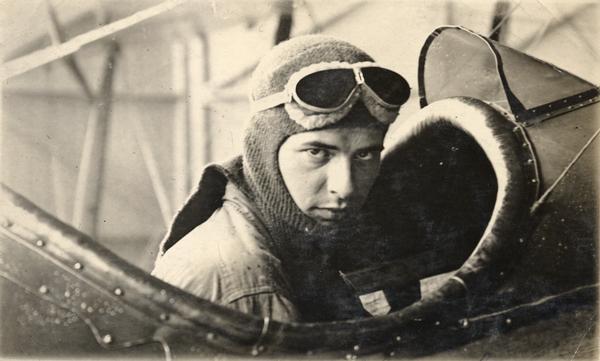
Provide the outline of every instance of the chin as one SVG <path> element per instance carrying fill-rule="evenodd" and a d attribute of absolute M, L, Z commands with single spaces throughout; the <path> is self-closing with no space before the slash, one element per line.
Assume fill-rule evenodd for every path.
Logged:
<path fill-rule="evenodd" d="M 355 224 L 350 217 L 338 220 L 327 220 L 321 219 L 317 220 L 317 222 L 320 233 L 329 233 L 329 234 L 352 230 L 355 226 Z"/>

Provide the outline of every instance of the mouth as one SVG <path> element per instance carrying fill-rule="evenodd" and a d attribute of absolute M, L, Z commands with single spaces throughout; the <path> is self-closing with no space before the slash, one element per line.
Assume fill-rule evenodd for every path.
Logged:
<path fill-rule="evenodd" d="M 349 209 L 347 208 L 320 207 L 315 207 L 313 213 L 317 220 L 328 223 L 333 222 L 338 222 L 343 220 L 349 217 L 350 213 Z"/>

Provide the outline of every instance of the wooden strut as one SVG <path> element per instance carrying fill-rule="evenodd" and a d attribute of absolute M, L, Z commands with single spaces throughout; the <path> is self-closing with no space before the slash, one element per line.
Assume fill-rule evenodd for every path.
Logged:
<path fill-rule="evenodd" d="M 73 54 L 63 58 L 63 60 L 82 88 L 86 97 L 89 102 L 93 102 L 94 96 L 92 91 Z M 49 20 L 49 32 L 51 40 L 54 45 L 59 45 L 64 42 L 65 37 L 60 25 L 56 12 L 49 0 L 46 0 L 46 4 Z"/>
<path fill-rule="evenodd" d="M 331 26 L 338 22 L 347 16 L 354 12 L 367 3 L 366 1 L 362 1 L 351 5 L 343 11 L 331 17 L 320 23 L 316 23 L 307 31 L 300 33 L 299 35 L 311 34 L 318 30 L 320 31 L 327 27 Z M 214 88 L 217 89 L 226 88 L 234 85 L 252 73 L 258 63 L 258 59 L 251 63 L 251 64 L 244 68 L 237 74 L 215 85 Z"/>
<path fill-rule="evenodd" d="M 5 80 L 21 74 L 76 52 L 84 46 L 100 39 L 107 37 L 137 24 L 151 18 L 173 9 L 190 0 L 168 0 L 159 4 L 137 12 L 132 15 L 106 25 L 75 37 L 68 41 L 59 45 L 54 45 L 34 52 L 10 61 L 4 64 L 0 70 L 1 80 Z"/>
<path fill-rule="evenodd" d="M 171 178 L 173 179 L 172 196 L 172 204 L 176 206 L 182 205 L 189 193 L 189 170 L 190 146 L 189 111 L 188 103 L 192 100 L 188 93 L 190 78 L 188 70 L 188 55 L 189 49 L 185 41 L 178 40 L 171 46 L 172 56 L 172 88 L 177 95 L 174 101 L 173 132 L 173 144 L 172 148 L 173 162 L 173 166 Z"/>
<path fill-rule="evenodd" d="M 286 0 L 279 3 L 280 8 L 280 12 L 279 21 L 275 36 L 275 45 L 290 38 L 291 31 L 293 23 L 293 0 Z"/>
<path fill-rule="evenodd" d="M 110 42 L 99 94 L 92 104 L 88 119 L 79 169 L 75 194 L 72 224 L 92 236 L 96 236 L 96 231 L 98 212 L 102 198 L 101 198 L 105 160 L 106 144 L 111 112 L 113 83 L 118 47 L 117 42 Z"/>
<path fill-rule="evenodd" d="M 189 86 L 189 122 L 191 139 L 190 166 L 191 172 L 187 173 L 192 179 L 194 184 L 200 177 L 202 168 L 211 161 L 213 160 L 213 148 L 212 141 L 213 131 L 211 103 L 213 102 L 213 89 L 210 87 L 211 75 L 210 53 L 211 49 L 206 32 L 195 32 L 195 36 L 188 42 L 190 51 L 188 60 Z"/>

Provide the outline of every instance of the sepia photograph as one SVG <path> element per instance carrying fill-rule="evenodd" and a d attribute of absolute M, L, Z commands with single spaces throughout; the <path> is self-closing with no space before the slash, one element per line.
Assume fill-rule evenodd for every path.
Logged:
<path fill-rule="evenodd" d="M 361 360 L 599 360 L 598 298 L 599 292 L 598 252 L 600 213 L 600 1 L 591 0 L 0 0 L 0 326 L 0 360 Z"/>

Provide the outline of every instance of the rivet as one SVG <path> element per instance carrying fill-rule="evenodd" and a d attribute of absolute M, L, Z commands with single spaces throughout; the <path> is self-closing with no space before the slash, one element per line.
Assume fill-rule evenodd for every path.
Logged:
<path fill-rule="evenodd" d="M 214 340 L 215 336 L 214 333 L 210 332 L 206 334 L 206 339 L 210 341 L 210 340 Z"/>
<path fill-rule="evenodd" d="M 565 219 L 563 218 L 562 217 L 560 221 L 562 222 L 565 222 Z"/>
<path fill-rule="evenodd" d="M 49 291 L 47 286 L 43 285 L 39 287 L 39 292 L 43 294 L 49 293 L 47 292 Z"/>
<path fill-rule="evenodd" d="M 251 355 L 254 356 L 258 356 L 259 353 L 257 349 L 255 348 L 254 347 L 251 351 Z"/>
<path fill-rule="evenodd" d="M 506 324 L 510 325 L 512 322 L 513 321 L 509 318 L 508 318 L 505 320 Z"/>
<path fill-rule="evenodd" d="M 88 313 L 92 313 L 94 310 L 91 306 L 89 307 L 87 307 L 87 311 Z"/>
<path fill-rule="evenodd" d="M 538 181 L 536 179 L 532 179 L 531 182 L 531 183 L 535 183 Z"/>
<path fill-rule="evenodd" d="M 518 242 L 519 240 L 519 243 L 524 243 L 524 239 L 523 238 L 519 238 Z"/>
<path fill-rule="evenodd" d="M 469 322 L 468 319 L 463 319 L 459 320 L 459 323 L 462 328 L 467 328 L 469 326 Z"/>
<path fill-rule="evenodd" d="M 352 355 L 351 354 L 347 354 L 345 358 L 348 360 L 352 360 Z"/>
<path fill-rule="evenodd" d="M 504 276 L 504 272 L 500 272 L 499 274 L 500 276 Z"/>
<path fill-rule="evenodd" d="M 533 159 L 528 159 L 527 162 L 528 164 L 532 164 L 533 163 Z"/>
<path fill-rule="evenodd" d="M 107 334 L 102 337 L 102 342 L 106 344 L 108 344 L 112 343 L 113 339 L 111 335 L 109 334 Z"/>
<path fill-rule="evenodd" d="M 123 293 L 122 289 L 118 288 L 115 288 L 114 290 L 114 294 L 118 296 L 124 295 L 123 294 Z"/>
<path fill-rule="evenodd" d="M 546 113 L 546 116 L 550 117 L 548 116 L 552 115 L 550 113 Z"/>
<path fill-rule="evenodd" d="M 65 297 L 68 298 L 72 295 L 71 294 L 69 291 L 65 291 L 64 294 Z"/>
<path fill-rule="evenodd" d="M 358 345 L 354 345 L 353 350 L 355 351 L 359 351 L 360 350 L 360 346 Z"/>
<path fill-rule="evenodd" d="M 527 146 L 528 148 L 528 144 L 526 143 L 522 143 L 522 146 L 526 148 Z"/>
<path fill-rule="evenodd" d="M 81 309 L 85 309 L 87 308 L 87 304 L 84 302 L 83 301 L 80 305 Z"/>
<path fill-rule="evenodd" d="M 532 112 L 535 113 L 536 111 L 536 109 L 533 109 Z"/>
<path fill-rule="evenodd" d="M 565 99 L 564 98 L 563 103 L 567 103 L 567 99 Z"/>
<path fill-rule="evenodd" d="M 42 240 L 37 240 L 36 242 L 36 246 L 41 247 L 43 247 L 45 244 L 46 243 Z"/>
<path fill-rule="evenodd" d="M 513 130 L 513 132 L 517 132 L 521 129 L 518 127 L 514 127 Z"/>
<path fill-rule="evenodd" d="M 395 338 L 396 342 L 400 342 L 402 340 L 401 336 L 396 336 Z"/>
<path fill-rule="evenodd" d="M 391 357 L 395 356 L 395 352 L 393 351 L 389 353 L 390 358 Z"/>
<path fill-rule="evenodd" d="M 460 149 L 458 147 L 452 146 L 451 149 L 453 151 L 457 151 Z"/>
<path fill-rule="evenodd" d="M 572 106 L 568 106 L 568 108 L 570 111 L 573 107 Z"/>
<path fill-rule="evenodd" d="M 439 164 L 441 167 L 444 163 L 445 162 L 439 162 Z"/>
<path fill-rule="evenodd" d="M 437 326 L 441 325 L 440 324 L 440 321 L 436 321 L 435 324 Z"/>
<path fill-rule="evenodd" d="M 161 319 L 159 320 L 166 321 L 169 319 L 169 315 L 164 313 L 163 313 L 161 314 L 160 314 L 159 318 Z"/>
<path fill-rule="evenodd" d="M 550 104 L 549 103 L 548 108 L 552 108 L 552 104 Z"/>
<path fill-rule="evenodd" d="M 162 289 L 160 290 L 160 294 L 164 296 L 165 294 L 166 296 L 166 290 Z"/>
<path fill-rule="evenodd" d="M 83 267 L 83 266 L 80 262 L 76 262 L 73 266 L 73 268 L 77 270 L 81 270 Z"/>
<path fill-rule="evenodd" d="M 171 304 L 174 304 L 175 303 L 175 299 L 173 298 L 169 298 L 168 302 Z"/>

